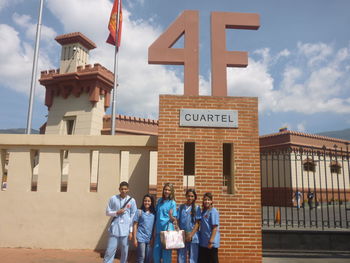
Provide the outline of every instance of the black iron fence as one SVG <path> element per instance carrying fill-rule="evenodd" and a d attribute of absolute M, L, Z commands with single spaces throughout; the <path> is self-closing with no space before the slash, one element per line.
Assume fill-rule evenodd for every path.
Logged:
<path fill-rule="evenodd" d="M 322 149 L 306 148 L 290 148 L 282 150 L 265 151 L 261 151 L 261 173 L 262 177 L 261 181 L 262 191 L 262 224 L 264 228 L 281 228 L 285 229 L 306 228 L 313 228 L 322 230 L 329 229 L 343 229 L 350 228 L 350 174 L 349 149 L 338 149 L 335 145 L 331 150 L 324 147 Z"/>

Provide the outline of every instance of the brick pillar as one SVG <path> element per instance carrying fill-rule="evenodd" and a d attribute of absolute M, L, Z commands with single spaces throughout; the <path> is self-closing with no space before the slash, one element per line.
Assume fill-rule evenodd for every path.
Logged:
<path fill-rule="evenodd" d="M 214 197 L 214 205 L 220 212 L 220 227 L 221 241 L 219 251 L 220 262 L 262 262 L 261 213 L 260 172 L 259 138 L 258 131 L 258 98 L 242 97 L 185 96 L 169 95 L 161 95 L 159 106 L 158 162 L 157 195 L 161 196 L 162 187 L 165 182 L 172 182 L 175 187 L 177 204 L 184 202 L 183 171 L 184 142 L 195 142 L 195 188 L 198 194 L 197 204 L 201 205 L 204 192 L 212 192 Z M 238 128 L 219 128 L 179 127 L 180 108 L 198 109 L 238 110 Z M 229 143 L 233 144 L 234 181 L 236 191 L 232 194 L 227 194 L 227 188 L 224 184 L 223 171 L 223 143 Z"/>

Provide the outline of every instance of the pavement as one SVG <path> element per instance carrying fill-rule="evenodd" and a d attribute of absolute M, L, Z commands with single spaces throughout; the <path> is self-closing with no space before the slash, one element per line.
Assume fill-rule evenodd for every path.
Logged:
<path fill-rule="evenodd" d="M 45 249 L 12 248 L 0 248 L 0 262 L 3 263 L 102 263 L 102 257 L 100 253 L 92 250 L 67 250 Z M 329 263 L 350 263 L 350 256 L 348 253 L 328 254 L 317 253 L 309 254 L 311 253 L 298 254 L 300 253 L 292 254 L 288 254 L 282 255 L 269 253 L 271 254 L 263 256 L 263 263 L 297 263 L 306 262 L 314 263 L 312 262 Z M 135 262 L 134 255 L 132 253 L 129 262 Z M 118 263 L 120 262 L 117 258 L 114 263 Z"/>
<path fill-rule="evenodd" d="M 325 253 L 321 251 L 315 252 L 306 252 L 308 251 L 300 252 L 273 252 L 263 253 L 263 263 L 305 263 L 303 262 L 310 263 L 318 262 L 323 263 L 350 263 L 350 254 L 348 251 L 342 252 L 329 252 Z"/>

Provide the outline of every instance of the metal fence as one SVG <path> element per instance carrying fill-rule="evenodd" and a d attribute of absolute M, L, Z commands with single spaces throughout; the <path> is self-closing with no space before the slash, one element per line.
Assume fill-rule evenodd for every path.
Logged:
<path fill-rule="evenodd" d="M 339 149 L 335 144 L 333 149 L 328 149 L 324 146 L 322 149 L 306 148 L 290 148 L 282 150 L 264 151 L 261 152 L 261 173 L 262 177 L 261 181 L 262 191 L 262 222 L 263 228 L 280 228 L 285 229 L 310 228 L 319 230 L 334 229 L 346 229 L 350 228 L 350 176 L 349 149 Z"/>

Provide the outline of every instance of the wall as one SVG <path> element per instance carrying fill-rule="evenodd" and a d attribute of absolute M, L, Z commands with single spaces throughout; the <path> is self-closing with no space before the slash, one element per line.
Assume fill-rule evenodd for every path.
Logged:
<path fill-rule="evenodd" d="M 62 73 L 67 73 L 74 72 L 77 70 L 77 66 L 80 66 L 88 64 L 89 58 L 89 50 L 87 50 L 84 46 L 79 43 L 73 43 L 75 44 L 63 45 L 61 50 L 60 71 Z M 76 50 L 74 52 L 74 48 L 75 46 Z"/>
<path fill-rule="evenodd" d="M 21 247 L 67 249 L 104 249 L 107 239 L 106 230 L 109 224 L 109 217 L 105 216 L 105 210 L 108 199 L 118 192 L 119 184 L 122 178 L 130 182 L 130 193 L 134 195 L 139 205 L 143 195 L 148 192 L 149 176 L 154 177 L 154 170 L 149 170 L 149 162 L 154 163 L 154 160 L 150 159 L 150 152 L 156 150 L 157 146 L 156 136 L 80 136 L 38 135 L 0 135 L 1 164 L 0 177 L 2 182 L 7 168 L 7 188 L 0 191 L 0 205 L 1 209 L 0 224 L 0 247 Z M 63 167 L 62 150 L 69 150 L 68 160 L 69 166 L 67 192 L 61 192 L 61 179 Z M 91 190 L 92 166 L 92 151 L 98 151 L 97 191 Z M 31 184 L 34 169 L 38 171 L 36 192 L 31 190 Z M 33 150 L 39 151 L 39 163 L 34 167 Z M 7 166 L 5 155 L 9 153 Z"/>
<path fill-rule="evenodd" d="M 214 196 L 214 205 L 220 212 L 221 245 L 219 251 L 220 262 L 262 262 L 261 224 L 260 173 L 260 163 L 258 129 L 258 103 L 257 98 L 242 97 L 182 96 L 160 95 L 160 101 L 158 139 L 158 173 L 157 194 L 161 195 L 162 187 L 165 182 L 172 182 L 175 186 L 177 203 L 184 202 L 183 171 L 184 142 L 195 142 L 195 187 L 198 193 L 200 205 L 204 193 L 210 191 Z M 179 127 L 179 111 L 182 108 L 217 109 L 225 109 L 238 110 L 239 129 Z M 228 194 L 227 188 L 224 184 L 223 171 L 223 143 L 233 143 L 233 155 L 232 159 L 234 178 L 234 194 Z"/>
<path fill-rule="evenodd" d="M 93 105 L 89 99 L 89 94 L 84 93 L 77 97 L 71 95 L 66 98 L 59 96 L 55 96 L 51 107 L 49 111 L 48 119 L 46 127 L 46 134 L 65 134 L 65 127 L 63 119 L 65 117 L 77 116 L 76 117 L 74 134 L 89 135 L 100 135 L 102 130 L 103 122 L 103 117 L 105 112 L 104 107 L 104 98 L 105 97 L 101 96 L 100 100 Z"/>

